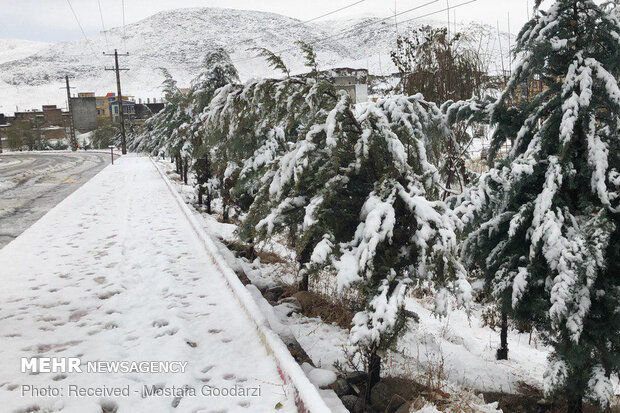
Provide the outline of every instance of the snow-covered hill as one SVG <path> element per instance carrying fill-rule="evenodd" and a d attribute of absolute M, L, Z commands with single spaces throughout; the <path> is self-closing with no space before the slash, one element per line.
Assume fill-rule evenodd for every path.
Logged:
<path fill-rule="evenodd" d="M 159 97 L 162 77 L 157 68 L 166 67 L 178 81 L 180 86 L 188 86 L 192 78 L 198 73 L 202 59 L 208 49 L 221 45 L 229 51 L 243 79 L 276 75 L 265 63 L 263 59 L 256 59 L 249 48 L 260 46 L 276 51 L 287 50 L 281 55 L 294 73 L 303 71 L 303 57 L 294 43 L 301 39 L 314 43 L 322 68 L 341 66 L 368 68 L 374 73 L 388 73 L 395 70 L 389 57 L 395 38 L 394 25 L 389 21 L 383 21 L 377 17 L 330 21 L 306 25 L 295 19 L 276 14 L 253 11 L 212 8 L 192 8 L 162 12 L 124 28 L 115 28 L 91 38 L 89 42 L 82 40 L 51 45 L 30 56 L 0 64 L 0 112 L 12 112 L 17 104 L 22 109 L 50 103 L 64 105 L 64 92 L 60 89 L 66 74 L 70 74 L 75 91 L 89 91 L 104 93 L 115 90 L 114 72 L 104 72 L 104 66 L 113 66 L 113 58 L 102 55 L 104 51 L 130 52 L 128 57 L 121 57 L 121 65 L 132 70 L 122 73 L 124 93 L 141 98 Z M 398 26 L 403 34 L 408 28 L 423 22 L 415 21 Z"/>
<path fill-rule="evenodd" d="M 0 39 L 0 64 L 25 58 L 36 53 L 45 48 L 51 45 L 48 43 L 16 39 Z"/>

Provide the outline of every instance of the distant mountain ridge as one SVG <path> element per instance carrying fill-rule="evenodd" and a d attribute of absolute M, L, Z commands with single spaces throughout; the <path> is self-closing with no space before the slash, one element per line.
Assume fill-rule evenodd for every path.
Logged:
<path fill-rule="evenodd" d="M 294 42 L 301 39 L 313 42 L 322 68 L 341 66 L 370 69 L 373 73 L 389 73 L 396 70 L 388 55 L 395 42 L 394 24 L 376 17 L 325 21 L 314 24 L 304 24 L 298 20 L 278 14 L 254 11 L 213 8 L 189 8 L 161 12 L 125 27 L 126 38 L 123 38 L 123 28 L 114 28 L 91 38 L 89 42 L 82 40 L 46 45 L 33 54 L 0 64 L 0 112 L 12 112 L 17 104 L 20 108 L 35 107 L 49 103 L 63 105 L 65 95 L 59 88 L 63 83 L 64 76 L 69 74 L 77 91 L 91 91 L 99 94 L 115 90 L 114 72 L 104 72 L 104 66 L 112 66 L 114 60 L 101 54 L 105 51 L 129 52 L 129 56 L 120 58 L 122 66 L 131 69 L 122 74 L 124 92 L 143 99 L 161 96 L 159 87 L 163 78 L 156 68 L 165 67 L 177 79 L 180 86 L 187 86 L 198 73 L 205 51 L 217 46 L 223 46 L 231 55 L 243 80 L 254 77 L 280 76 L 267 66 L 263 59 L 254 59 L 255 53 L 247 50 L 253 47 L 265 47 L 274 51 L 289 50 L 281 56 L 293 73 L 304 71 L 303 57 Z M 412 22 L 398 27 L 401 33 L 422 22 Z"/>

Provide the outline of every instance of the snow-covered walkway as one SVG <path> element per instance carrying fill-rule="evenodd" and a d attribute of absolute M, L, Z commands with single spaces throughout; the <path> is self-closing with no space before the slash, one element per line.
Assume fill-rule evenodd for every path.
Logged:
<path fill-rule="evenodd" d="M 275 411 L 292 412 L 295 408 L 278 373 L 273 357 L 268 354 L 250 321 L 240 308 L 221 275 L 202 249 L 182 212 L 149 158 L 128 156 L 108 167 L 66 199 L 0 252 L 0 410 L 6 412 L 53 411 L 82 413 L 121 412 L 270 412 Z M 179 361 L 188 363 L 184 373 L 48 373 L 30 374 L 20 372 L 20 357 L 78 357 L 83 361 Z M 93 389 L 129 389 L 129 395 L 80 397 L 68 394 L 71 385 Z M 185 386 L 184 397 L 143 396 L 144 386 L 154 386 L 176 393 Z M 251 394 L 241 397 L 211 397 L 205 385 L 220 389 L 240 389 Z M 33 391 L 50 388 L 62 391 L 58 397 L 34 397 Z M 253 387 L 260 387 L 260 397 L 252 397 Z"/>

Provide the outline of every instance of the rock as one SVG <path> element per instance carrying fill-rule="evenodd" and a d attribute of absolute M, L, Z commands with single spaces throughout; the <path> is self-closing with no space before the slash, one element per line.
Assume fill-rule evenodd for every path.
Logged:
<path fill-rule="evenodd" d="M 305 362 L 300 365 L 300 366 L 305 374 L 308 375 L 310 371 L 311 371 L 315 368 L 311 363 Z"/>
<path fill-rule="evenodd" d="M 346 395 L 341 398 L 342 403 L 349 412 L 356 413 L 363 413 L 364 408 L 364 404 L 362 399 L 356 396 L 350 395 Z"/>
<path fill-rule="evenodd" d="M 278 301 L 278 305 L 273 308 L 277 307 L 287 314 L 285 315 L 288 317 L 293 313 L 300 313 L 302 309 L 300 304 L 298 300 L 294 297 L 286 297 Z"/>
<path fill-rule="evenodd" d="M 312 307 L 313 299 L 313 297 L 311 293 L 307 291 L 298 291 L 298 292 L 294 294 L 294 296 L 298 301 L 304 313 L 309 311 Z"/>
<path fill-rule="evenodd" d="M 277 302 L 280 298 L 284 292 L 284 288 L 277 286 L 269 288 L 265 291 L 263 295 L 266 300 L 273 304 Z"/>
<path fill-rule="evenodd" d="M 302 347 L 297 341 L 294 337 L 289 339 L 285 337 L 281 337 L 287 346 L 291 354 L 296 361 L 301 364 L 302 363 L 307 362 L 311 363 L 311 359 Z"/>
<path fill-rule="evenodd" d="M 351 372 L 346 374 L 345 378 L 348 383 L 353 384 L 359 384 L 365 382 L 367 379 L 367 375 L 365 372 L 361 371 L 354 371 L 356 372 Z"/>
<path fill-rule="evenodd" d="M 379 382 L 371 389 L 371 403 L 374 410 L 383 412 L 394 413 L 405 401 L 402 397 L 395 393 L 393 388 L 384 382 Z"/>
<path fill-rule="evenodd" d="M 338 379 L 336 375 L 333 371 L 317 368 L 313 368 L 310 372 L 306 373 L 308 378 L 312 384 L 320 388 L 325 388 L 333 383 Z"/>
<path fill-rule="evenodd" d="M 353 390 L 347 381 L 343 378 L 339 378 L 330 386 L 339 397 L 352 394 Z"/>

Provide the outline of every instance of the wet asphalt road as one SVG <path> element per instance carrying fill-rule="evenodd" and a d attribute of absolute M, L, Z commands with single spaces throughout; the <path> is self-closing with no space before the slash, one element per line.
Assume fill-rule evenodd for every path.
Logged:
<path fill-rule="evenodd" d="M 95 175 L 109 163 L 109 155 L 105 153 L 85 152 L 78 152 L 32 153 L 24 152 L 13 154 L 0 154 L 0 248 L 2 248 L 29 227 L 47 212 Z"/>

